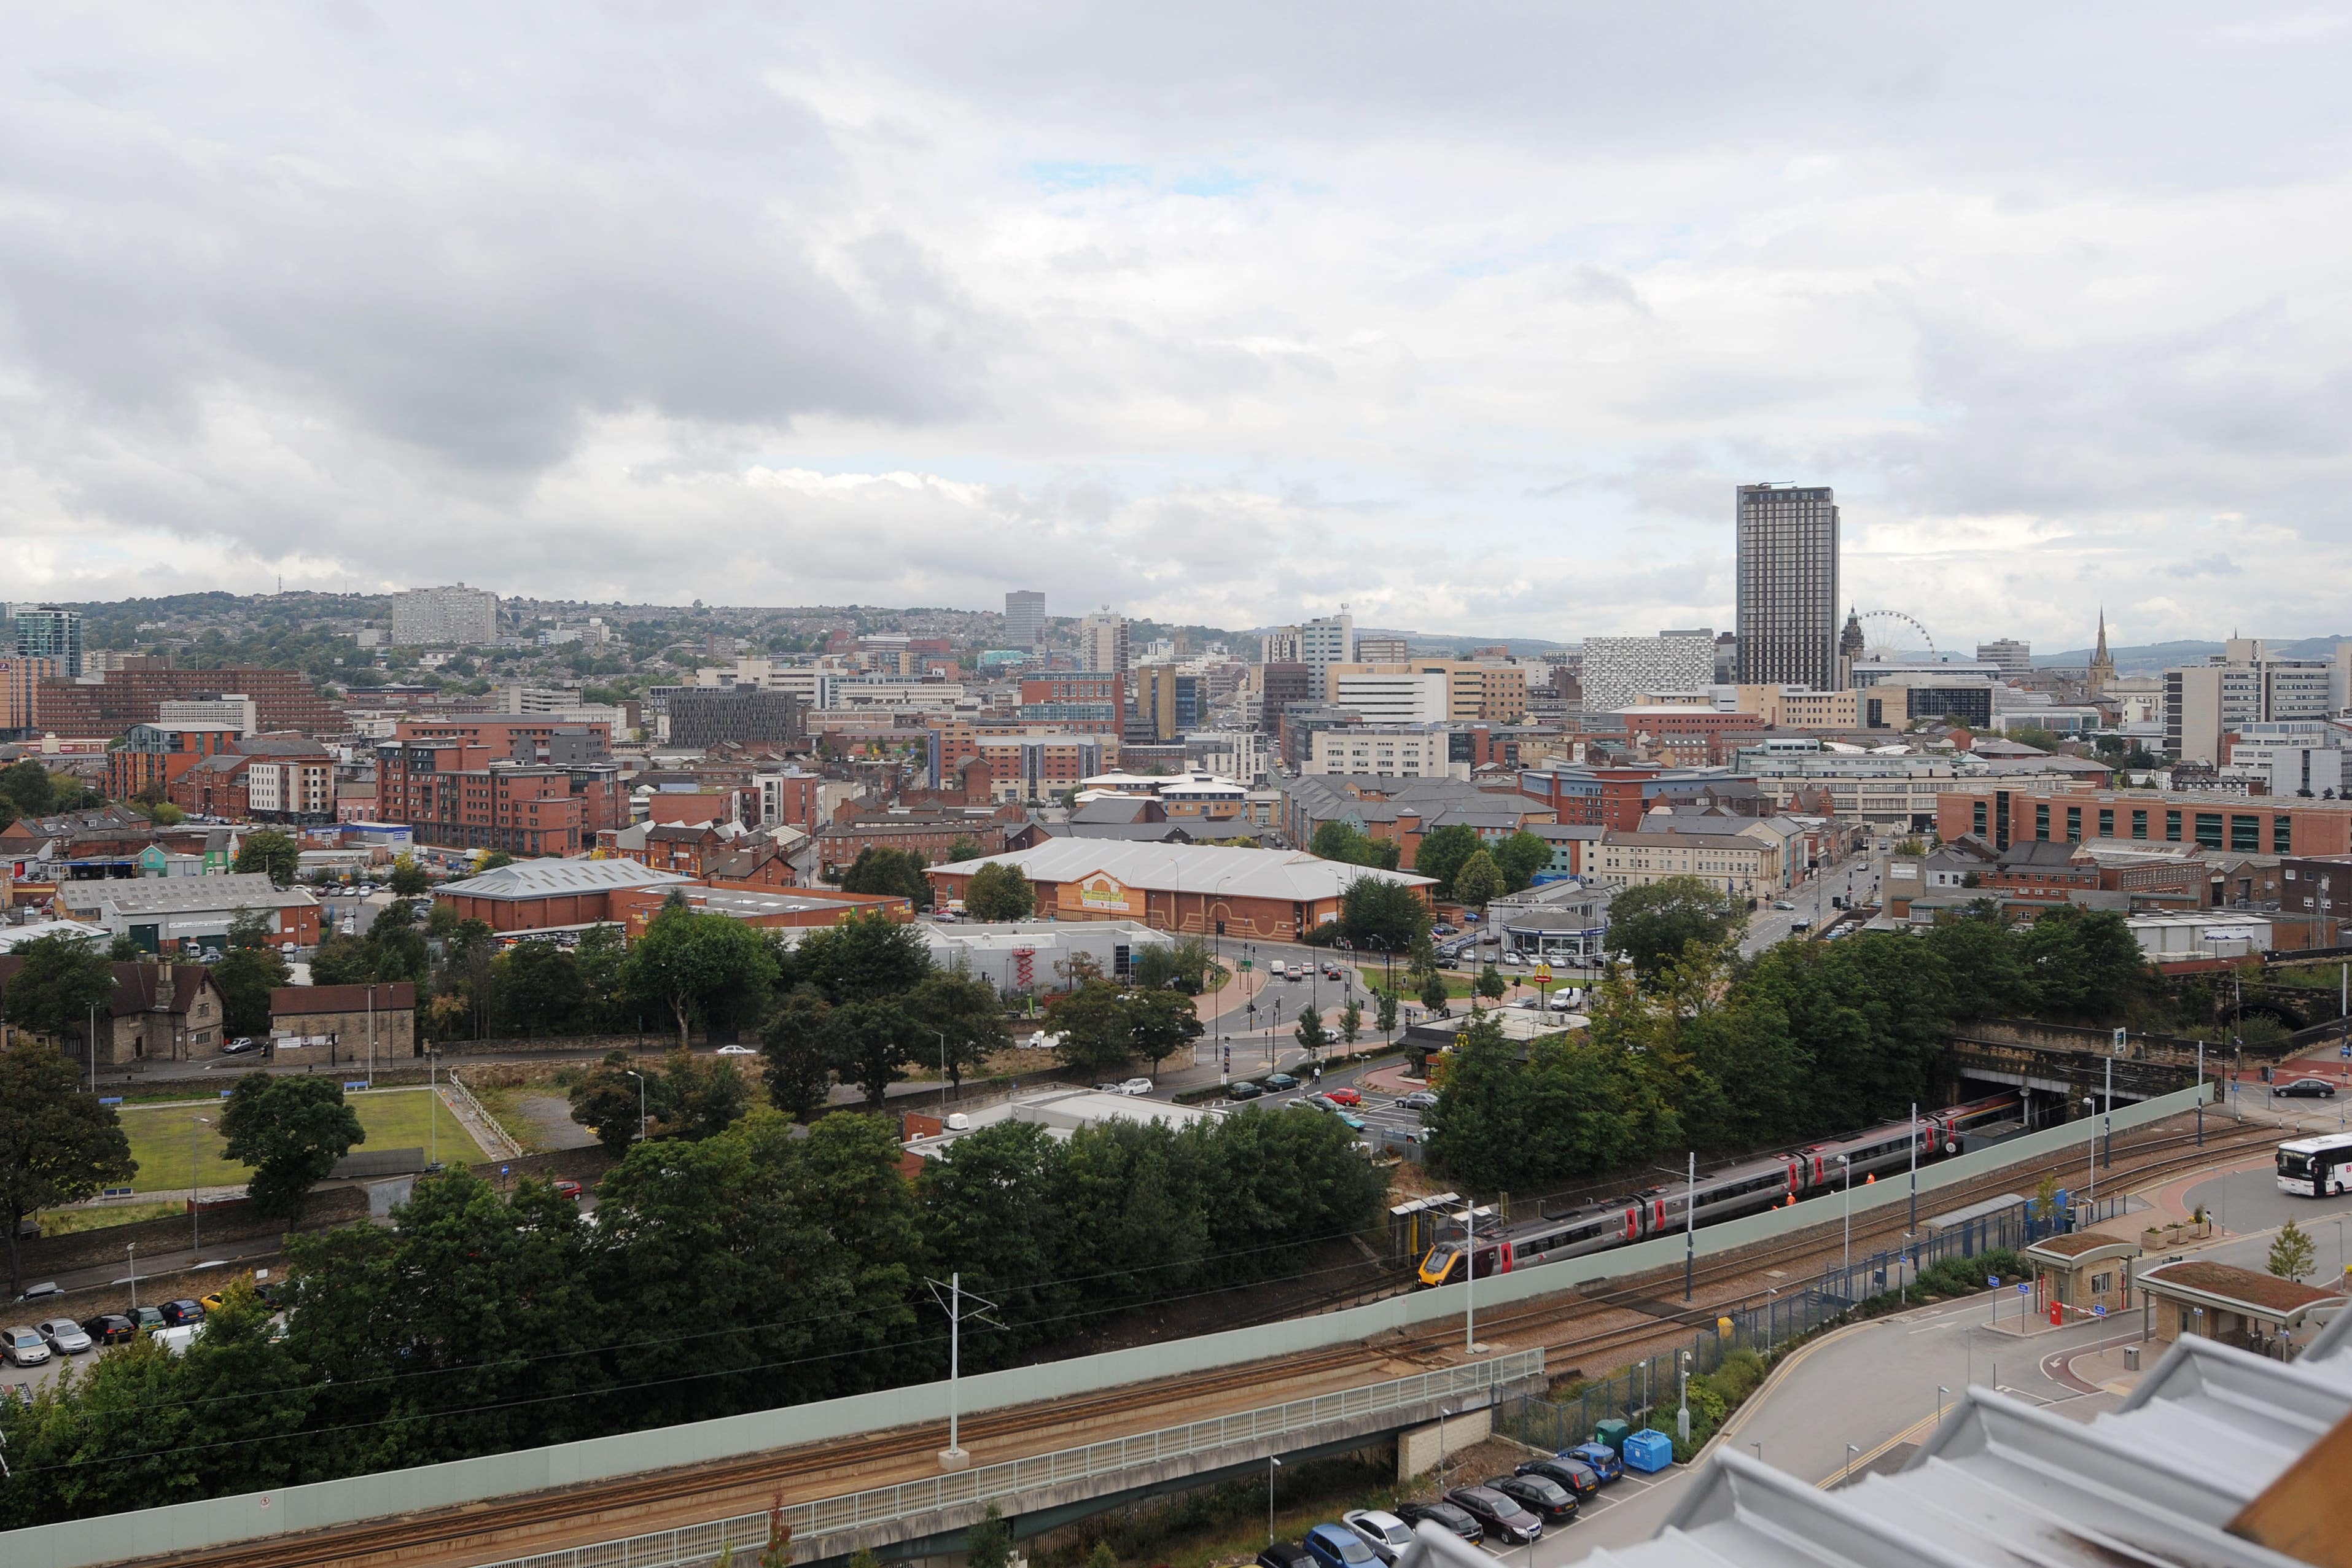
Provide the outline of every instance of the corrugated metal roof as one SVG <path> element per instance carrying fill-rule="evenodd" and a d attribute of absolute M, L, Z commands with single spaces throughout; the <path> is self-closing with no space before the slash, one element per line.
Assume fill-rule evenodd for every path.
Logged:
<path fill-rule="evenodd" d="M 1125 885 L 1152 891 L 1307 902 L 1335 899 L 1358 877 L 1368 876 L 1413 886 L 1433 886 L 1433 879 L 1320 859 L 1306 852 L 1190 845 L 1137 844 L 1097 839 L 1056 838 L 1025 850 L 933 868 L 962 874 L 992 863 L 1014 865 L 1029 881 L 1059 883 L 1103 872 Z"/>
<path fill-rule="evenodd" d="M 59 887 L 58 903 L 72 908 L 95 910 L 110 907 L 122 916 L 239 908 L 271 909 L 316 904 L 313 894 L 301 888 L 278 889 L 268 875 L 256 873 L 213 876 L 124 879 L 64 883 Z"/>
<path fill-rule="evenodd" d="M 441 887 L 441 894 L 496 899 L 520 899 L 676 883 L 692 880 L 677 873 L 654 869 L 626 859 L 590 860 L 545 858 L 519 861 Z"/>
<path fill-rule="evenodd" d="M 1973 1387 L 1905 1469 L 1825 1491 L 1730 1449 L 1715 1456 L 1656 1538 L 1634 1547 L 1594 1552 L 1587 1563 L 1624 1568 L 1883 1568 L 1898 1563 L 1946 1568 L 2023 1564 L 2107 1568 L 2123 1563 L 2196 1568 L 2283 1568 L 2294 1560 L 2227 1531 L 2226 1525 L 2327 1430 L 2352 1414 L 2352 1312 L 2338 1317 L 2298 1362 L 2282 1364 L 2200 1337 L 2178 1341 L 2120 1407 L 2082 1423 L 1982 1387 Z"/>

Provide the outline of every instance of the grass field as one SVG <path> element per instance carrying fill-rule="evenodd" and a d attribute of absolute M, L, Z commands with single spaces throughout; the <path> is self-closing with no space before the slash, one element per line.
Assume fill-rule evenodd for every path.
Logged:
<path fill-rule="evenodd" d="M 194 1150 L 202 1161 L 195 1186 L 229 1186 L 245 1182 L 251 1174 L 247 1166 L 221 1159 L 217 1104 L 165 1107 L 126 1105 L 118 1111 L 138 1167 L 131 1185 L 139 1192 L 185 1191 L 192 1184 L 192 1114 L 208 1117 L 214 1125 L 194 1128 Z M 487 1157 L 452 1113 L 423 1087 L 354 1093 L 349 1097 L 367 1134 L 363 1150 L 413 1146 L 432 1149 L 446 1164 L 472 1163 Z M 427 1139 L 428 1101 L 436 1131 L 434 1142 Z"/>

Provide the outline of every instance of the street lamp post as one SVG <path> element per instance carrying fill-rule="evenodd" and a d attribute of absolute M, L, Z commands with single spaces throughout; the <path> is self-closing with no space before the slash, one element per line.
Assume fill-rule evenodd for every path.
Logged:
<path fill-rule="evenodd" d="M 1687 1179 L 1685 1210 L 1685 1301 L 1692 1301 L 1695 1262 L 1696 1158 L 1694 1151 L 1687 1154 Z"/>
<path fill-rule="evenodd" d="M 190 1207 L 192 1222 L 192 1249 L 201 1252 L 201 1208 L 198 1194 L 197 1173 L 199 1128 L 211 1124 L 209 1118 L 191 1115 L 191 1186 Z"/>
<path fill-rule="evenodd" d="M 945 1031 L 937 1030 L 931 1030 L 940 1045 L 940 1074 L 941 1087 L 940 1092 L 942 1106 L 946 1102 L 949 1087 L 948 1051 Z"/>
<path fill-rule="evenodd" d="M 130 1304 L 135 1314 L 137 1305 L 136 1297 L 136 1286 L 137 1281 L 135 1262 L 136 1243 L 132 1242 L 128 1245 L 129 1269 L 129 1283 L 131 1297 Z M 2341 1252 L 2341 1231 L 2339 1224 L 2339 1256 Z"/>
<path fill-rule="evenodd" d="M 625 1070 L 627 1075 L 637 1080 L 640 1085 L 640 1143 L 647 1136 L 648 1124 L 646 1095 L 646 1082 L 644 1076 L 635 1070 Z"/>
<path fill-rule="evenodd" d="M 1910 1125 L 1909 1226 L 1911 1232 L 1917 1231 L 1917 1161 L 1919 1122 L 1916 1101 L 1911 1104 Z"/>
<path fill-rule="evenodd" d="M 1268 1455 L 1268 1517 L 1267 1536 L 1269 1546 L 1274 1543 L 1276 1537 L 1276 1474 L 1282 1465 L 1282 1461 L 1278 1457 Z M 1441 1446 L 1443 1429 L 1441 1422 Z"/>
<path fill-rule="evenodd" d="M 2096 1141 L 2093 1140 L 2090 1145 L 2087 1163 L 2088 1174 L 2088 1201 L 2091 1205 L 2095 1206 L 2095 1186 L 2098 1152 Z M 2090 1096 L 2085 1096 L 2083 1103 L 2086 1113 L 2095 1108 L 2095 1103 Z"/>

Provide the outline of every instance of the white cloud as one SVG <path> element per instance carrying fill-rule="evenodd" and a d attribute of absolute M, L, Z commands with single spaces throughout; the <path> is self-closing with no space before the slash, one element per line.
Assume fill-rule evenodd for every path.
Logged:
<path fill-rule="evenodd" d="M 1845 505 L 1849 597 L 1917 615 L 1951 644 L 2004 632 L 2080 645 L 2101 602 L 2138 638 L 2344 630 L 2348 182 L 2336 99 L 2352 36 L 2298 11 L 2017 7 L 1956 17 L 1849 5 L 1791 11 L 1190 7 L 1172 13 L 700 9 L 679 17 L 355 6 L 319 12 L 42 13 L 0 67 L 0 567 L 27 592 L 89 596 L 192 587 L 467 580 L 578 597 L 992 604 L 1005 587 L 1233 625 L 1352 604 L 1365 620 L 1508 636 L 1729 624 L 1729 488 L 1741 478 L 1829 481 Z"/>

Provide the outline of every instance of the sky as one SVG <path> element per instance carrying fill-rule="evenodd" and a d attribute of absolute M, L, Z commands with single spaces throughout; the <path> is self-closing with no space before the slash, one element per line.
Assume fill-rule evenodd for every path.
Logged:
<path fill-rule="evenodd" d="M 2345 80 L 2352 79 L 2352 10 L 2244 5 L 373 5 L 38 7 L 17 15 L 0 69 L 0 597 L 93 599 L 205 589 L 394 588 L 462 580 L 509 593 L 595 600 L 999 607 L 1007 589 L 1043 589 L 1050 607 L 1244 627 L 1351 608 L 1360 624 L 1549 639 L 1732 622 L 1732 487 L 1746 480 L 1832 484 L 1843 510 L 1843 597 L 1918 619 L 1944 649 L 2001 634 L 2080 648 L 2103 605 L 2116 642 L 2352 632 L 2352 266 Z"/>

